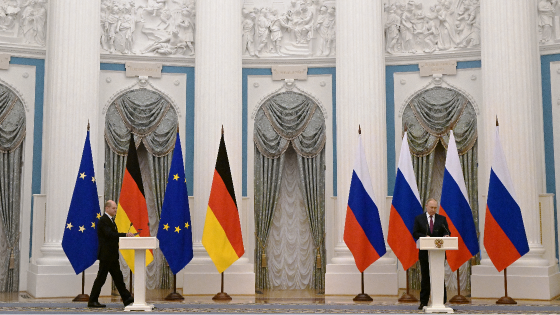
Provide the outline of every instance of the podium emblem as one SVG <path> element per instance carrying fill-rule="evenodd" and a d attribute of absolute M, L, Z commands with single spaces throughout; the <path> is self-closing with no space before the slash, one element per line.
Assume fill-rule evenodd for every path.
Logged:
<path fill-rule="evenodd" d="M 436 239 L 435 238 L 434 243 L 436 247 L 436 248 L 440 248 L 442 247 L 444 242 L 443 241 L 442 239 Z"/>

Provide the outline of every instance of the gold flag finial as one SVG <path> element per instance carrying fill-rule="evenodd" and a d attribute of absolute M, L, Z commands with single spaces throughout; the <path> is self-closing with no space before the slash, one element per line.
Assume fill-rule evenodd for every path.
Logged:
<path fill-rule="evenodd" d="M 221 132 L 222 136 L 224 133 L 224 128 L 222 123 Z"/>
<path fill-rule="evenodd" d="M 87 130 L 89 131 L 90 129 L 90 125 L 89 120 L 88 118 Z"/>
<path fill-rule="evenodd" d="M 359 124 L 359 128 L 358 132 L 361 136 L 361 127 Z"/>
<path fill-rule="evenodd" d="M 496 126 L 499 126 L 498 119 L 496 115 Z"/>

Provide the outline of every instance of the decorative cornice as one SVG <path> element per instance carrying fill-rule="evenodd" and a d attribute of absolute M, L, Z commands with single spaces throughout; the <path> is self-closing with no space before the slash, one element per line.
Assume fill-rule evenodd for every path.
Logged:
<path fill-rule="evenodd" d="M 12 45 L 2 44 L 0 47 L 0 52 L 8 54 L 12 56 L 19 57 L 30 58 L 41 59 L 45 59 L 46 53 L 46 49 L 43 47 L 21 46 L 17 45 Z"/>
<path fill-rule="evenodd" d="M 275 65 L 298 64 L 310 66 L 315 67 L 336 67 L 336 57 L 317 57 L 315 58 L 261 58 L 257 59 L 253 58 L 243 58 L 243 66 L 254 68 L 269 68 Z"/>
<path fill-rule="evenodd" d="M 112 54 L 102 53 L 99 59 L 103 62 L 110 63 L 116 63 L 123 64 L 128 61 L 149 62 L 161 63 L 164 65 L 175 66 L 194 67 L 195 63 L 195 58 L 191 56 L 192 57 L 180 57 L 176 56 L 172 57 L 168 56 L 153 56 L 131 55 Z"/>

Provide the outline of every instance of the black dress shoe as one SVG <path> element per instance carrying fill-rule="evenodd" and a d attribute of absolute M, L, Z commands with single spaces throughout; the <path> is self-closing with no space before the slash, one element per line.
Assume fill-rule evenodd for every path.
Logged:
<path fill-rule="evenodd" d="M 428 305 L 421 303 L 420 304 L 418 308 L 420 310 L 421 310 L 426 306 Z"/>
<path fill-rule="evenodd" d="M 130 296 L 132 297 L 127 298 L 124 302 L 124 305 L 125 307 L 133 303 L 134 303 L 134 297 Z"/>
<path fill-rule="evenodd" d="M 88 302 L 88 307 L 93 308 L 104 308 L 107 306 L 103 304 L 98 303 L 100 302 L 94 301 L 96 302 Z"/>

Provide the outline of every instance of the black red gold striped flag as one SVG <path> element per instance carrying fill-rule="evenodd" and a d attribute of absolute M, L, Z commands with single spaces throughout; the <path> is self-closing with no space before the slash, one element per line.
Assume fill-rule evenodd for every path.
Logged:
<path fill-rule="evenodd" d="M 119 196 L 117 213 L 115 218 L 115 222 L 119 232 L 124 233 L 129 232 L 134 233 L 141 237 L 149 237 L 150 235 L 148 214 L 141 174 L 136 148 L 133 136 L 131 133 L 130 143 L 121 191 Z M 130 269 L 134 272 L 134 250 L 120 250 L 122 255 Z M 153 261 L 153 255 L 151 250 L 146 250 L 146 266 Z"/>
<path fill-rule="evenodd" d="M 220 274 L 244 254 L 244 248 L 238 211 L 227 153 L 223 133 L 222 133 L 213 179 L 207 210 L 206 217 L 202 239 L 202 243 L 209 254 Z"/>

